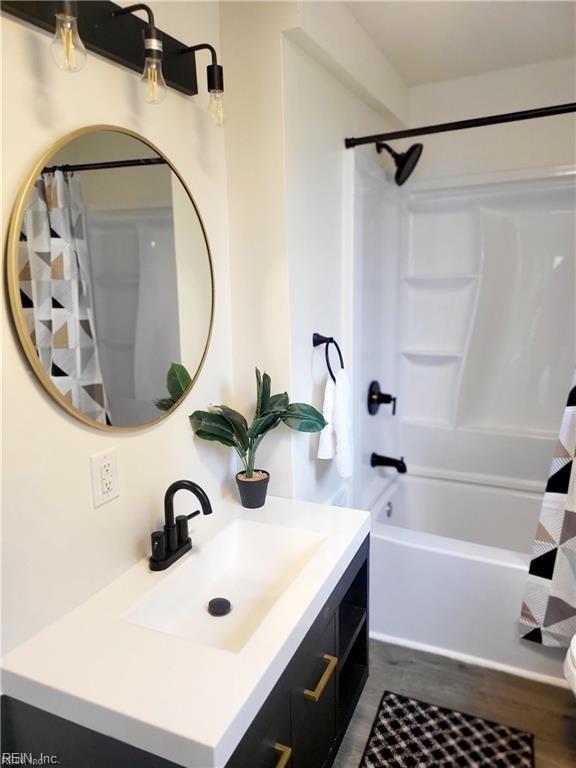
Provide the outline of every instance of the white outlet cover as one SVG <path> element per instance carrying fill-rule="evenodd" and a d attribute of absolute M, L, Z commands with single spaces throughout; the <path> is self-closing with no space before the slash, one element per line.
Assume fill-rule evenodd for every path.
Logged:
<path fill-rule="evenodd" d="M 119 486 L 117 456 L 117 451 L 113 448 L 91 456 L 90 461 L 92 485 L 94 508 L 98 507 L 118 497 L 119 495 Z"/>

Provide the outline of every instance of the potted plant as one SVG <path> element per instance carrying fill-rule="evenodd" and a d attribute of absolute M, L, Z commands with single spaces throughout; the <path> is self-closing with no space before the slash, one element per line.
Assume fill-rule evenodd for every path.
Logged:
<path fill-rule="evenodd" d="M 224 405 L 211 406 L 208 411 L 196 411 L 190 415 L 191 426 L 196 436 L 205 440 L 214 441 L 235 449 L 245 468 L 236 474 L 236 479 L 243 507 L 257 508 L 264 506 L 269 478 L 269 471 L 255 468 L 257 450 L 266 434 L 282 423 L 291 428 L 303 432 L 319 432 L 327 425 L 323 417 L 313 406 L 303 403 L 290 403 L 287 393 L 271 395 L 271 380 L 269 375 L 256 369 L 257 391 L 255 412 L 250 426 L 242 414 Z"/>

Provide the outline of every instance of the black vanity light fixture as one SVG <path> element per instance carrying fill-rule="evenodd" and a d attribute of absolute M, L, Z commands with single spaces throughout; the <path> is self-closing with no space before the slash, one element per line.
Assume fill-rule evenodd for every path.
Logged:
<path fill-rule="evenodd" d="M 210 44 L 201 44 L 189 47 L 183 50 L 180 55 L 191 54 L 195 57 L 197 52 L 204 50 L 208 50 L 211 55 L 211 63 L 207 67 L 207 88 L 210 95 L 209 110 L 215 125 L 219 126 L 223 125 L 224 119 L 223 99 L 224 85 L 223 67 L 218 64 L 216 51 Z"/>
<path fill-rule="evenodd" d="M 124 7 L 114 12 L 114 17 L 119 17 L 139 11 L 143 11 L 147 14 L 148 22 L 144 35 L 144 67 L 141 79 L 142 88 L 145 101 L 152 104 L 157 104 L 164 100 L 167 90 L 162 70 L 163 47 L 161 34 L 155 24 L 154 14 L 149 6 L 140 3 Z"/>
<path fill-rule="evenodd" d="M 53 34 L 52 56 L 59 67 L 70 72 L 79 71 L 85 63 L 88 50 L 141 74 L 144 97 L 148 102 L 159 103 L 169 87 L 190 96 L 198 95 L 196 56 L 197 51 L 208 50 L 213 60 L 207 69 L 210 111 L 216 124 L 223 124 L 223 69 L 218 63 L 215 49 L 209 44 L 189 46 L 156 28 L 153 11 L 145 3 L 122 7 L 107 0 L 84 0 L 77 2 L 70 0 L 0 0 L 0 7 L 2 11 Z M 137 10 L 147 13 L 147 21 L 136 15 Z M 143 60 L 143 39 L 144 43 L 144 65 Z"/>

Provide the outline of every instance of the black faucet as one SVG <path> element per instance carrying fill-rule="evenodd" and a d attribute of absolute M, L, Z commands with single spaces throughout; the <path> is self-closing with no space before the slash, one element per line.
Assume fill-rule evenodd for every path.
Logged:
<path fill-rule="evenodd" d="M 400 473 L 406 473 L 407 467 L 404 461 L 404 458 L 396 459 L 372 453 L 371 456 L 370 463 L 371 467 L 376 467 L 380 466 L 389 467 L 393 467 Z"/>
<path fill-rule="evenodd" d="M 155 571 L 164 570 L 176 561 L 192 547 L 192 543 L 188 533 L 188 520 L 202 513 L 206 515 L 212 513 L 212 508 L 206 492 L 197 484 L 188 480 L 180 480 L 171 484 L 166 491 L 164 500 L 165 522 L 163 531 L 156 531 L 151 535 L 152 549 L 152 554 L 149 561 L 151 570 Z M 174 496 L 178 490 L 187 490 L 193 493 L 200 502 L 201 510 L 197 510 L 189 515 L 179 515 L 174 518 Z"/>

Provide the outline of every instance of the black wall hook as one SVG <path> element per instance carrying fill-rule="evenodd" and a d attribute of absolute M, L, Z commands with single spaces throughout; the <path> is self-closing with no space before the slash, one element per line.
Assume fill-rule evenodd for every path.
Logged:
<path fill-rule="evenodd" d="M 325 357 L 328 370 L 330 376 L 334 382 L 337 380 L 331 366 L 329 354 L 329 348 L 332 343 L 335 346 L 338 353 L 341 368 L 344 369 L 344 365 L 343 356 L 340 347 L 333 337 L 328 337 L 315 332 L 313 335 L 313 348 L 325 344 Z"/>

